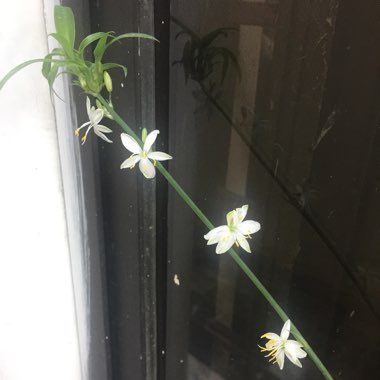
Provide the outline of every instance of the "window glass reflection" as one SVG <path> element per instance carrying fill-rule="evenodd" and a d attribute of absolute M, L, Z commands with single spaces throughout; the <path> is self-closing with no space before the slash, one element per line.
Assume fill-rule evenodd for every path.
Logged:
<path fill-rule="evenodd" d="M 370 52 L 377 45 L 373 32 L 376 22 L 370 6 L 338 6 L 338 2 L 258 1 L 185 1 L 171 1 L 170 150 L 176 159 L 171 164 L 171 171 L 216 225 L 225 224 L 225 214 L 234 208 L 249 204 L 248 218 L 261 222 L 262 228 L 250 242 L 253 255 L 241 251 L 241 256 L 265 284 L 303 332 L 334 376 L 348 379 L 371 378 L 380 371 L 375 355 L 379 353 L 379 268 L 377 232 L 379 225 L 379 180 L 375 163 L 379 161 L 377 118 L 374 99 L 379 58 Z M 268 363 L 257 347 L 263 332 L 281 330 L 282 322 L 228 255 L 216 255 L 214 246 L 206 246 L 203 236 L 207 231 L 173 192 L 169 193 L 169 238 L 166 372 L 168 379 L 317 379 L 321 376 L 310 360 L 303 360 L 303 370 L 288 364 L 282 371 Z M 359 66 L 366 69 L 359 79 L 352 79 L 352 69 Z M 353 31 L 350 26 L 358 11 L 362 17 Z"/>

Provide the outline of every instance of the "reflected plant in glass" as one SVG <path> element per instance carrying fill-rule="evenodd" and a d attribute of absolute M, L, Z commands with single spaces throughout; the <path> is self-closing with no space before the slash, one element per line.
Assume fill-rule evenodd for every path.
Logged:
<path fill-rule="evenodd" d="M 119 67 L 127 75 L 127 68 L 117 63 L 103 63 L 102 60 L 105 52 L 112 44 L 126 38 L 143 38 L 157 41 L 154 37 L 141 33 L 129 33 L 116 36 L 111 32 L 98 32 L 85 37 L 75 50 L 75 26 L 74 15 L 69 7 L 56 6 L 55 11 L 55 22 L 56 32 L 50 35 L 61 45 L 43 58 L 30 60 L 19 65 L 9 72 L 0 82 L 0 90 L 10 78 L 20 70 L 33 63 L 42 62 L 42 74 L 47 80 L 52 92 L 55 79 L 62 73 L 71 73 L 73 83 L 81 88 L 89 96 L 95 97 L 96 107 L 91 106 L 91 100 L 87 96 L 86 103 L 89 120 L 76 129 L 76 135 L 82 128 L 89 126 L 81 142 L 86 142 L 86 137 L 91 129 L 103 140 L 111 142 L 104 134 L 112 130 L 99 124 L 103 117 L 107 117 L 120 126 L 125 133 L 121 134 L 122 144 L 133 154 L 121 164 L 121 168 L 132 168 L 138 163 L 141 171 L 145 177 L 150 179 L 156 176 L 156 167 L 183 200 L 206 226 L 209 231 L 204 237 L 208 240 L 208 244 L 218 244 L 217 253 L 227 252 L 278 314 L 285 323 L 280 336 L 273 333 L 267 333 L 262 336 L 270 339 L 263 350 L 269 351 L 269 355 L 282 367 L 285 354 L 295 365 L 300 365 L 299 359 L 308 355 L 326 379 L 332 379 L 330 373 L 296 327 L 290 324 L 289 317 L 253 272 L 234 250 L 232 245 L 236 243 L 249 253 L 250 249 L 247 239 L 249 235 L 258 231 L 261 227 L 259 223 L 252 220 L 244 221 L 248 208 L 248 204 L 227 213 L 227 225 L 216 228 L 160 161 L 172 159 L 168 153 L 150 151 L 160 131 L 154 130 L 148 134 L 144 128 L 141 140 L 136 134 L 114 109 L 111 100 L 112 80 L 108 70 Z M 229 61 L 236 63 L 231 52 L 218 48 L 211 47 L 211 43 L 218 36 L 226 32 L 226 27 L 215 31 L 201 39 L 190 34 L 193 45 L 187 44 L 186 52 L 191 53 L 182 63 L 187 66 L 196 56 L 197 66 L 187 68 L 187 75 L 200 83 L 210 75 L 215 65 L 215 56 L 223 56 L 223 73 L 227 70 Z M 85 50 L 95 43 L 92 62 L 85 58 Z M 297 340 L 287 340 L 291 332 Z M 102 93 L 106 92 L 107 101 Z"/>
<path fill-rule="evenodd" d="M 226 78 L 229 68 L 233 67 L 237 73 L 240 80 L 241 78 L 241 72 L 239 63 L 235 53 L 230 49 L 215 42 L 220 37 L 227 38 L 230 31 L 237 31 L 237 29 L 228 27 L 224 27 L 213 30 L 204 36 L 200 36 L 180 21 L 174 17 L 170 19 L 182 29 L 176 36 L 176 39 L 186 35 L 187 40 L 184 44 L 181 60 L 175 60 L 172 65 L 179 65 L 183 67 L 186 84 L 190 78 L 200 85 L 200 91 L 194 90 L 193 95 L 198 101 L 205 103 L 197 108 L 196 112 L 206 107 L 211 110 L 207 105 L 211 104 L 221 97 L 223 92 L 221 88 Z M 220 74 L 219 84 L 216 79 Z"/>
<path fill-rule="evenodd" d="M 217 67 L 221 65 L 221 69 L 220 84 L 223 84 L 227 74 L 228 69 L 231 65 L 236 69 L 240 78 L 240 67 L 234 52 L 227 48 L 219 45 L 215 46 L 214 41 L 221 36 L 227 37 L 229 32 L 237 29 L 225 27 L 216 29 L 210 32 L 206 35 L 202 37 L 197 34 L 174 17 L 172 17 L 173 22 L 180 26 L 182 30 L 176 35 L 176 39 L 182 36 L 187 36 L 189 39 L 185 42 L 181 59 L 173 62 L 173 65 L 179 64 L 183 67 L 186 83 L 189 78 L 199 83 L 205 83 L 206 79 L 210 80 L 210 86 L 214 86 L 214 82 L 210 79 Z"/>

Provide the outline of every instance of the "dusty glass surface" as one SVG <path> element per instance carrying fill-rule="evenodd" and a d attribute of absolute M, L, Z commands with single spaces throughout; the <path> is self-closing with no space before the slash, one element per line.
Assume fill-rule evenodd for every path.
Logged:
<path fill-rule="evenodd" d="M 248 218 L 261 222 L 262 228 L 250 242 L 253 254 L 240 251 L 241 256 L 267 287 L 303 333 L 335 378 L 349 379 L 376 378 L 380 375 L 380 318 L 380 250 L 379 103 L 379 63 L 380 9 L 370 2 L 294 1 L 173 0 L 171 4 L 170 77 L 170 153 L 175 157 L 169 169 L 216 226 L 225 224 L 225 213 L 244 204 L 249 204 Z M 166 352 L 166 376 L 167 380 L 226 379 L 321 379 L 321 375 L 309 359 L 303 360 L 304 369 L 300 369 L 287 362 L 283 371 L 268 363 L 257 347 L 263 332 L 280 330 L 283 323 L 228 255 L 215 255 L 215 246 L 207 247 L 203 235 L 208 231 L 174 192 L 169 190 L 169 236 Z"/>

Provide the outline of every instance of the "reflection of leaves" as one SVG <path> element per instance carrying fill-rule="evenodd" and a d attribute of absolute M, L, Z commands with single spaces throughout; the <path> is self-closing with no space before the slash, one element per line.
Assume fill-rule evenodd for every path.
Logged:
<path fill-rule="evenodd" d="M 240 79 L 240 67 L 235 55 L 232 51 L 227 48 L 220 46 L 212 46 L 215 40 L 221 36 L 225 38 L 228 36 L 228 31 L 237 29 L 231 28 L 220 28 L 213 31 L 202 37 L 199 36 L 177 20 L 173 18 L 173 21 L 179 25 L 182 29 L 175 37 L 187 36 L 188 39 L 184 45 L 181 60 L 174 61 L 173 65 L 178 64 L 182 65 L 184 70 L 186 83 L 189 78 L 199 83 L 204 82 L 214 71 L 215 67 L 221 65 L 221 78 L 220 83 L 224 82 L 229 67 L 232 66 L 236 69 Z"/>
<path fill-rule="evenodd" d="M 336 117 L 336 109 L 334 109 L 330 114 L 327 119 L 326 123 L 323 127 L 318 137 L 312 147 L 312 151 L 316 150 L 316 149 L 320 143 L 326 135 L 331 129 L 334 126 Z"/>
<path fill-rule="evenodd" d="M 206 95 L 204 91 L 200 89 L 201 90 L 194 90 L 192 93 L 194 98 L 198 103 L 199 105 L 195 108 L 194 112 L 195 114 L 203 112 L 207 112 L 208 117 L 212 117 L 211 116 L 215 108 L 215 106 L 213 102 L 211 102 L 209 96 Z M 212 94 L 212 98 L 216 101 L 217 101 L 221 98 L 222 92 L 221 90 L 215 91 L 214 90 L 214 86 L 211 90 L 213 95 Z"/>

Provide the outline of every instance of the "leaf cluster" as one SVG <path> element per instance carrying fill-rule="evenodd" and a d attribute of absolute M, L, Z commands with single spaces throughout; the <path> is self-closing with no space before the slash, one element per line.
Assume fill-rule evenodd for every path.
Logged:
<path fill-rule="evenodd" d="M 71 8 L 62 6 L 56 6 L 54 12 L 54 19 L 56 32 L 49 35 L 59 43 L 60 47 L 54 49 L 42 59 L 36 59 L 24 62 L 13 69 L 0 81 L 0 90 L 10 78 L 20 70 L 29 65 L 38 62 L 43 62 L 42 69 L 42 74 L 46 78 L 51 89 L 56 78 L 63 73 L 70 73 L 74 78 L 74 84 L 78 85 L 87 93 L 94 96 L 98 95 L 105 86 L 109 94 L 112 90 L 112 82 L 107 70 L 118 68 L 122 70 L 125 76 L 127 75 L 127 67 L 123 65 L 115 63 L 103 63 L 104 54 L 110 46 L 123 39 L 130 38 L 144 38 L 157 41 L 154 37 L 141 33 L 128 33 L 117 36 L 112 32 L 99 32 L 88 35 L 82 40 L 77 48 L 75 48 L 75 20 Z M 86 59 L 86 50 L 94 43 L 93 56 L 93 61 Z"/>
<path fill-rule="evenodd" d="M 184 45 L 181 60 L 174 61 L 173 65 L 178 64 L 182 65 L 185 73 L 185 81 L 187 82 L 189 78 L 199 83 L 204 82 L 213 73 L 216 66 L 221 64 L 221 77 L 220 84 L 224 82 L 228 69 L 230 65 L 234 66 L 237 71 L 240 79 L 240 66 L 234 53 L 226 47 L 212 45 L 219 36 L 227 37 L 229 32 L 235 28 L 220 28 L 213 31 L 202 37 L 199 36 L 191 30 L 178 21 L 174 20 L 182 29 L 176 36 L 176 39 L 184 34 L 188 39 Z"/>

